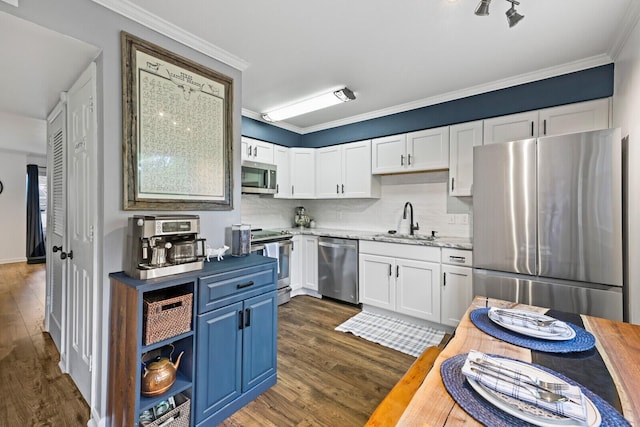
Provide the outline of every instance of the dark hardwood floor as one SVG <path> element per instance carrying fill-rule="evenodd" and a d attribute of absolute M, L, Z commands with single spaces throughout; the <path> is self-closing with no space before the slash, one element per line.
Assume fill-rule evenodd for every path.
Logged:
<path fill-rule="evenodd" d="M 279 307 L 278 350 L 278 384 L 224 422 L 222 426 L 363 426 L 377 406 L 410 366 L 415 358 L 348 334 L 334 331 L 335 327 L 359 311 L 354 307 L 328 300 L 322 300 L 306 296 L 300 296 Z M 89 419 L 89 408 L 68 375 L 62 373 L 58 367 L 59 355 L 49 335 L 44 331 L 45 289 L 45 266 L 17 263 L 0 265 L 0 407 L 0 426 L 85 426 Z"/>
<path fill-rule="evenodd" d="M 44 332 L 45 290 L 45 264 L 12 263 L 0 265 L 0 426 L 77 426 L 86 425 L 89 419 L 89 408 L 69 376 L 61 372 L 58 366 L 59 354 L 48 333 Z"/>

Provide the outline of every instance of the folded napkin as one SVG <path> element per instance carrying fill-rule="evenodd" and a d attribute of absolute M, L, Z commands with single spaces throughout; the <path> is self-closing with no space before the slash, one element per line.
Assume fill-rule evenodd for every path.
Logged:
<path fill-rule="evenodd" d="M 490 319 L 497 320 L 501 323 L 538 331 L 542 334 L 552 336 L 560 336 L 570 334 L 570 328 L 566 323 L 559 321 L 547 326 L 541 326 L 532 321 L 527 320 L 516 316 L 526 316 L 532 319 L 546 320 L 550 320 L 549 316 L 544 316 L 534 312 L 525 312 L 521 310 L 515 310 L 493 307 L 489 309 L 488 315 Z M 505 313 L 513 313 L 515 316 L 512 316 L 501 314 L 501 312 Z"/>
<path fill-rule="evenodd" d="M 492 371 L 487 371 L 488 375 L 485 375 L 477 370 L 471 370 L 470 360 L 482 359 L 480 360 L 491 362 L 499 366 L 502 365 L 501 360 L 497 358 L 493 358 L 483 353 L 473 350 L 468 355 L 462 368 L 462 373 L 468 378 L 475 380 L 488 388 L 523 401 L 545 409 L 555 414 L 581 421 L 587 421 L 587 408 L 585 399 L 579 387 L 577 386 L 570 386 L 566 389 L 558 390 L 550 390 L 555 393 L 563 395 L 570 399 L 570 401 L 562 402 L 547 402 L 537 398 L 525 388 L 513 384 L 507 379 L 504 381 L 488 376 L 491 375 L 498 375 Z M 506 365 L 505 366 L 520 373 L 522 371 L 512 364 Z"/>

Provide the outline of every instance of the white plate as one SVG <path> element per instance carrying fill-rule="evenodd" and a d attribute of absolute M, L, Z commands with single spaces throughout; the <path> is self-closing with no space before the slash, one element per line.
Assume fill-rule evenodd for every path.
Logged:
<path fill-rule="evenodd" d="M 498 313 L 495 313 L 490 310 L 488 314 L 489 319 L 495 323 L 505 328 L 521 334 L 537 338 L 549 340 L 555 340 L 560 341 L 573 339 L 576 335 L 575 330 L 567 324 L 552 317 L 541 314 L 528 311 L 511 309 L 507 310 L 516 314 L 521 314 L 530 317 L 542 320 L 556 320 L 555 327 L 564 329 L 563 331 L 558 333 L 551 333 L 533 328 L 529 328 L 524 326 L 511 324 L 500 320 Z"/>
<path fill-rule="evenodd" d="M 490 403 L 500 409 L 518 418 L 538 426 L 547 427 L 561 426 L 572 427 L 596 427 L 600 425 L 601 421 L 601 416 L 598 410 L 591 400 L 584 396 L 587 408 L 587 420 L 583 423 L 577 420 L 571 418 L 559 416 L 540 408 L 490 389 L 472 379 L 467 378 L 467 380 L 474 390 Z M 507 367 L 518 369 L 524 373 L 533 375 L 545 381 L 553 382 L 566 383 L 566 382 L 549 373 L 538 369 L 526 363 L 500 358 L 494 357 Z"/>

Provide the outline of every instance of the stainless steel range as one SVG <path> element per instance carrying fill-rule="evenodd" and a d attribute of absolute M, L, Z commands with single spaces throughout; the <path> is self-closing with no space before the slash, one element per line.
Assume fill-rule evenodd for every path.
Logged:
<path fill-rule="evenodd" d="M 275 230 L 251 229 L 251 252 L 264 256 L 272 257 L 278 259 L 278 280 L 277 284 L 278 294 L 278 304 L 284 304 L 290 300 L 291 289 L 290 285 L 291 281 L 290 274 L 290 261 L 293 235 L 285 230 Z"/>

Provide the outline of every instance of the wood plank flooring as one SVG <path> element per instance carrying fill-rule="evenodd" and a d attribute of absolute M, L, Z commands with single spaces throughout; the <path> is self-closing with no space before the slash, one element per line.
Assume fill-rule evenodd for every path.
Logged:
<path fill-rule="evenodd" d="M 226 427 L 245 426 L 363 426 L 374 410 L 414 361 L 413 357 L 348 334 L 334 331 L 335 327 L 359 311 L 354 307 L 328 300 L 322 300 L 306 296 L 300 296 L 279 307 L 278 350 L 278 384 L 221 424 Z M 62 373 L 58 367 L 59 355 L 49 335 L 44 331 L 45 289 L 45 264 L 16 263 L 0 265 L 0 417 L 0 426 L 85 426 L 89 419 L 89 408 L 68 375 Z"/>
<path fill-rule="evenodd" d="M 45 264 L 12 263 L 0 265 L 0 426 L 77 426 L 86 425 L 89 419 L 89 408 L 69 376 L 61 372 L 58 366 L 59 354 L 48 333 L 44 332 L 45 288 Z"/>

